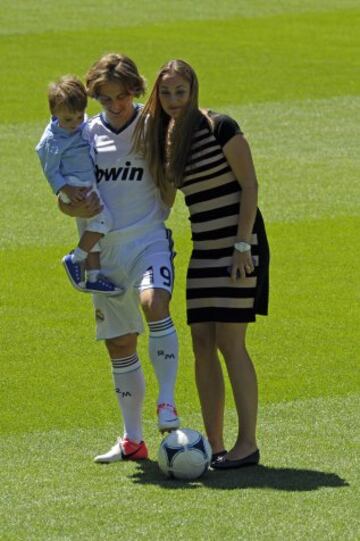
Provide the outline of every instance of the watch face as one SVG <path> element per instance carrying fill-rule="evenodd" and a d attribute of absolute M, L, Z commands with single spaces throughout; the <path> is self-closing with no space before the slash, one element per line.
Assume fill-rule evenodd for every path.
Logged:
<path fill-rule="evenodd" d="M 251 245 L 249 243 L 243 242 L 239 242 L 234 244 L 235 249 L 240 252 L 245 252 L 250 250 L 251 249 Z"/>

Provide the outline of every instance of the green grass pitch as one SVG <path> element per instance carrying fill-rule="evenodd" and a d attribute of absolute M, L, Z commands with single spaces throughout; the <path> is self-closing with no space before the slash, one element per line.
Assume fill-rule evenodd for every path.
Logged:
<path fill-rule="evenodd" d="M 359 256 L 359 124 L 360 10 L 357 0 L 222 0 L 169 0 L 126 2 L 121 0 L 85 1 L 2 0 L 0 11 L 0 169 L 1 225 L 0 354 L 0 540 L 12 541 L 176 539 L 196 540 L 358 540 L 359 464 Z M 141 337 L 139 350 L 146 374 L 147 388 L 143 426 L 151 457 L 145 464 L 127 463 L 101 467 L 92 463 L 92 457 L 112 444 L 122 425 L 113 395 L 110 369 L 103 345 L 95 342 L 91 301 L 72 290 L 58 261 L 76 242 L 74 222 L 59 213 L 40 170 L 34 148 L 47 121 L 46 88 L 49 81 L 66 72 L 83 76 L 90 64 L 107 51 L 121 51 L 134 58 L 151 86 L 158 68 L 171 57 L 187 59 L 199 73 L 202 106 L 230 114 L 238 120 L 251 144 L 260 184 L 260 205 L 266 221 L 272 254 L 270 315 L 249 328 L 249 347 L 257 367 L 260 393 L 259 440 L 263 465 L 244 471 L 212 472 L 196 482 L 186 483 L 165 480 L 157 469 L 156 456 L 160 439 L 155 426 L 156 383 L 147 355 L 146 335 Z M 184 225 L 187 214 L 180 193 L 169 221 L 176 241 L 176 285 L 171 309 L 180 336 L 181 358 L 176 399 L 184 425 L 203 431 L 193 374 L 193 360 L 189 331 L 185 323 L 184 278 L 190 247 L 190 236 Z M 236 434 L 236 414 L 227 383 L 226 440 L 230 446 Z"/>

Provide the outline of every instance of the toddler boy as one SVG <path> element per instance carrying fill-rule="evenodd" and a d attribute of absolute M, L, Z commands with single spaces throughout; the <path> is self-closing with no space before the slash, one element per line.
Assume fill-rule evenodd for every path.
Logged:
<path fill-rule="evenodd" d="M 123 290 L 101 274 L 99 240 L 111 229 L 112 217 L 102 202 L 96 186 L 96 181 L 90 143 L 87 136 L 85 114 L 87 103 L 87 96 L 85 88 L 81 81 L 73 76 L 63 76 L 56 82 L 50 84 L 48 91 L 49 108 L 52 116 L 36 148 L 45 175 L 54 193 L 58 195 L 66 203 L 75 203 L 82 200 L 92 191 L 96 192 L 104 209 L 93 218 L 87 219 L 78 218 L 77 223 L 80 234 L 80 240 L 75 250 L 63 257 L 62 262 L 72 285 L 81 292 L 98 293 L 109 295 L 119 295 Z M 85 261 L 86 263 L 86 280 L 84 275 Z"/>

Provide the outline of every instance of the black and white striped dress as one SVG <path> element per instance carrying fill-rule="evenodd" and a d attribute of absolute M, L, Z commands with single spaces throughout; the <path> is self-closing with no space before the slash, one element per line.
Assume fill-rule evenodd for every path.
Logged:
<path fill-rule="evenodd" d="M 240 128 L 234 120 L 224 115 L 213 115 L 214 125 L 211 128 L 208 120 L 204 115 L 193 137 L 189 159 L 186 167 L 184 181 L 181 189 L 185 196 L 185 201 L 189 209 L 192 232 L 193 248 L 187 274 L 187 316 L 188 324 L 203 322 L 250 322 L 255 320 L 256 314 L 266 315 L 268 307 L 269 277 L 269 249 L 263 219 L 258 209 L 251 239 L 251 250 L 255 265 L 255 271 L 244 279 L 232 282 L 229 274 L 238 226 L 238 220 L 241 201 L 241 188 L 230 167 L 221 148 L 237 133 L 241 133 Z"/>

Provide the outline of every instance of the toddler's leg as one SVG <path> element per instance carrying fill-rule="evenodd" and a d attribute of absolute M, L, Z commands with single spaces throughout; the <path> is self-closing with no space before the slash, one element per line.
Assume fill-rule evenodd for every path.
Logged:
<path fill-rule="evenodd" d="M 86 230 L 81 236 L 78 246 L 81 250 L 87 253 L 91 251 L 91 250 L 96 244 L 104 235 L 102 233 L 90 231 Z"/>
<path fill-rule="evenodd" d="M 85 231 L 81 236 L 79 243 L 76 249 L 71 255 L 72 262 L 75 264 L 78 263 L 80 264 L 86 261 L 87 277 L 91 282 L 95 282 L 100 272 L 100 252 L 91 252 L 91 250 L 103 236 L 103 234 L 96 232 L 89 231 Z"/>
<path fill-rule="evenodd" d="M 100 253 L 101 252 L 98 251 L 94 252 L 90 252 L 87 254 L 86 263 L 86 272 L 87 280 L 92 283 L 96 282 L 99 276 L 101 267 L 100 258 Z"/>
<path fill-rule="evenodd" d="M 84 292 L 104 294 L 110 296 L 114 296 L 123 293 L 123 288 L 119 287 L 107 278 L 101 274 L 100 251 L 91 252 L 91 250 L 104 235 L 101 233 L 85 230 L 81 236 L 78 246 L 75 251 L 64 257 L 62 261 L 70 281 L 75 288 Z M 86 280 L 84 283 L 84 272 L 86 266 Z"/>

